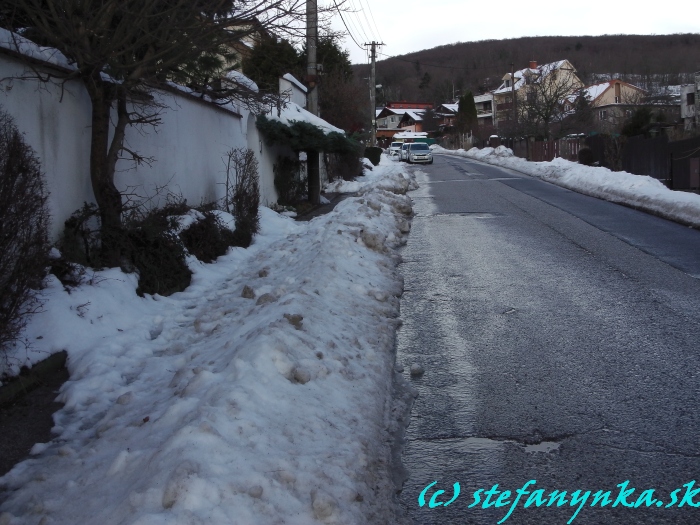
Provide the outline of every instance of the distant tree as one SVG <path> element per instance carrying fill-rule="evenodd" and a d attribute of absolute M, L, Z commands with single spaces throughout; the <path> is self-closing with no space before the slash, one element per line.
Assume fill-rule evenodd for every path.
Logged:
<path fill-rule="evenodd" d="M 582 84 L 576 75 L 560 69 L 545 71 L 540 68 L 538 72 L 531 75 L 516 94 L 517 98 L 518 128 L 524 135 L 549 139 L 552 131 L 565 134 L 562 125 L 568 115 L 565 109 L 565 102 Z"/>
<path fill-rule="evenodd" d="M 455 127 L 458 133 L 463 134 L 471 132 L 477 125 L 477 112 L 472 91 L 467 91 L 467 93 L 459 98 L 458 109 L 455 121 Z"/>
<path fill-rule="evenodd" d="M 434 110 L 429 108 L 423 112 L 422 129 L 425 132 L 430 132 L 437 131 L 438 129 L 439 120 Z"/>
<path fill-rule="evenodd" d="M 652 110 L 648 107 L 643 106 L 636 109 L 630 118 L 624 123 L 621 130 L 621 134 L 627 137 L 630 137 L 640 135 L 647 135 L 652 123 L 653 115 Z"/>
<path fill-rule="evenodd" d="M 595 110 L 584 90 L 580 89 L 564 101 L 564 113 L 563 118 L 559 119 L 556 127 L 555 134 L 559 136 L 563 136 L 572 133 L 589 133 L 596 130 Z"/>
<path fill-rule="evenodd" d="M 242 70 L 244 74 L 256 82 L 260 89 L 270 92 L 277 92 L 279 84 L 279 78 L 288 72 L 301 79 L 305 69 L 301 67 L 299 52 L 286 40 L 277 38 L 273 36 L 264 36 L 255 46 L 247 57 L 242 60 Z"/>
<path fill-rule="evenodd" d="M 317 47 L 317 60 L 323 67 L 319 88 L 319 111 L 322 118 L 337 127 L 349 132 L 358 131 L 369 126 L 369 92 L 366 86 L 355 81 L 353 69 L 349 57 L 349 52 L 341 47 L 336 37 L 332 35 L 325 35 L 320 38 Z M 306 71 L 306 51 L 305 46 L 299 56 L 299 67 Z"/>
<path fill-rule="evenodd" d="M 354 73 L 349 57 L 349 51 L 341 48 L 336 36 L 334 35 L 321 35 L 317 43 L 317 62 L 322 65 L 323 75 L 336 75 L 343 80 L 348 81 L 352 80 Z M 307 55 L 306 46 L 304 45 L 299 56 L 299 67 L 306 72 L 307 62 Z"/>
<path fill-rule="evenodd" d="M 418 86 L 421 91 L 427 90 L 429 87 L 432 79 L 431 75 L 427 72 L 425 72 Z"/>

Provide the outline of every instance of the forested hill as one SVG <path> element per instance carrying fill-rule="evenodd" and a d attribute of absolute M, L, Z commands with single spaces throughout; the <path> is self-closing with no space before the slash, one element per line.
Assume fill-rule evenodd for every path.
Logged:
<path fill-rule="evenodd" d="M 491 40 L 451 44 L 383 60 L 377 62 L 377 83 L 384 87 L 378 95 L 380 104 L 383 100 L 409 99 L 442 102 L 451 99 L 453 91 L 472 90 L 475 94 L 497 87 L 505 73 L 510 71 L 512 62 L 517 70 L 526 67 L 531 59 L 541 64 L 567 58 L 573 65 L 586 85 L 599 80 L 597 75 L 608 74 L 649 87 L 654 83 L 677 84 L 690 82 L 690 73 L 700 70 L 700 34 L 677 34 L 672 35 L 630 35 L 527 37 L 504 40 Z M 368 66 L 356 65 L 357 78 L 367 77 Z"/>

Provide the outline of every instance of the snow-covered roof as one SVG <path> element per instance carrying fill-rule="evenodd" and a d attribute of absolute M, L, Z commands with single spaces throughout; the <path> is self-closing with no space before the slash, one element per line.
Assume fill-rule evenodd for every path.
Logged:
<path fill-rule="evenodd" d="M 441 107 L 444 108 L 453 113 L 457 113 L 459 104 L 457 103 L 453 103 L 455 104 L 442 104 Z"/>
<path fill-rule="evenodd" d="M 279 114 L 275 109 L 266 116 L 271 120 L 277 120 L 288 125 L 296 121 L 307 122 L 321 129 L 327 134 L 333 132 L 344 134 L 344 131 L 330 124 L 318 116 L 314 115 L 305 109 L 292 102 L 288 102 L 285 107 L 281 108 Z"/>
<path fill-rule="evenodd" d="M 292 74 L 288 73 L 284 75 L 283 74 L 282 78 L 290 82 L 300 89 L 302 91 L 305 93 L 309 92 L 308 91 L 307 87 L 305 86 L 297 79 L 292 75 Z"/>
<path fill-rule="evenodd" d="M 578 97 L 582 95 L 591 103 L 595 102 L 600 97 L 609 89 L 614 86 L 615 83 L 620 83 L 637 90 L 642 91 L 642 89 L 631 84 L 614 79 L 612 80 L 587 86 L 567 97 L 567 102 L 574 102 Z"/>
<path fill-rule="evenodd" d="M 407 116 L 417 122 L 421 122 L 423 120 L 423 116 L 424 112 L 422 111 L 413 110 L 409 110 L 405 112 L 404 118 Z"/>
<path fill-rule="evenodd" d="M 394 135 L 393 139 L 408 139 L 425 138 L 429 137 L 427 132 L 420 132 L 404 131 L 406 132 L 401 132 Z"/>
<path fill-rule="evenodd" d="M 252 91 L 258 93 L 259 89 L 256 83 L 251 79 L 239 72 L 234 70 L 227 72 L 226 77 L 227 78 L 237 83 L 246 87 Z"/>
<path fill-rule="evenodd" d="M 17 34 L 0 27 L 0 47 L 31 58 L 42 61 L 46 63 L 68 69 L 75 69 L 75 66 L 58 50 L 54 48 L 41 46 Z"/>
<path fill-rule="evenodd" d="M 478 95 L 474 97 L 474 102 L 477 103 L 481 103 L 491 101 L 493 100 L 493 94 L 491 93 L 485 93 L 487 94 Z"/>
<path fill-rule="evenodd" d="M 535 68 L 525 68 L 514 72 L 515 84 L 515 91 L 525 85 L 525 79 L 527 75 L 536 75 L 536 78 L 543 78 L 549 75 L 553 71 L 559 69 L 568 62 L 566 59 L 542 65 Z M 510 92 L 513 88 L 510 86 L 506 87 L 505 81 L 492 93 L 497 94 Z"/>

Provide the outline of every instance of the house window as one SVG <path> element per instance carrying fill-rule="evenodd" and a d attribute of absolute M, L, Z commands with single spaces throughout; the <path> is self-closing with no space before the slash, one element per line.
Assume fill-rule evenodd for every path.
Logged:
<path fill-rule="evenodd" d="M 605 110 L 601 110 L 599 113 L 600 120 L 606 120 L 607 118 L 607 111 Z"/>
<path fill-rule="evenodd" d="M 535 101 L 535 93 L 531 91 L 527 93 L 526 98 L 528 103 L 534 103 Z"/>
<path fill-rule="evenodd" d="M 686 103 L 690 106 L 695 105 L 695 93 L 687 93 L 687 99 Z"/>
<path fill-rule="evenodd" d="M 566 104 L 565 107 L 565 111 L 567 112 L 571 111 L 571 106 L 568 104 Z"/>
<path fill-rule="evenodd" d="M 620 98 L 619 96 L 615 96 L 615 103 L 620 103 Z"/>
<path fill-rule="evenodd" d="M 506 88 L 510 87 L 510 80 L 506 80 L 505 82 L 505 86 Z"/>
<path fill-rule="evenodd" d="M 631 117 L 633 115 L 633 111 L 629 109 L 625 110 L 625 116 L 627 117 Z"/>

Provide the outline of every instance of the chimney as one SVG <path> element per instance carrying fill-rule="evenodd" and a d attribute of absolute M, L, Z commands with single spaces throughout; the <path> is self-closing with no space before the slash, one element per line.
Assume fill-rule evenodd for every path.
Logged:
<path fill-rule="evenodd" d="M 535 61 L 531 60 L 529 63 L 529 68 L 532 69 L 536 69 L 537 67 L 537 61 Z"/>

